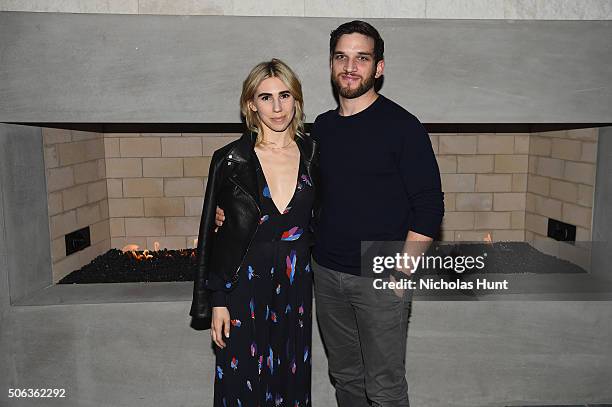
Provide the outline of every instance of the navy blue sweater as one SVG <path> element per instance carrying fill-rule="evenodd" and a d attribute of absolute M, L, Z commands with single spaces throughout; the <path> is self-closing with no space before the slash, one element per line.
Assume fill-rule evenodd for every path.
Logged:
<path fill-rule="evenodd" d="M 313 125 L 311 134 L 320 144 L 321 194 L 321 213 L 316 232 L 316 240 L 313 255 L 319 265 L 341 272 L 360 275 L 360 241 L 404 241 L 409 230 L 435 238 L 438 233 L 444 212 L 444 205 L 439 170 L 427 132 L 417 118 L 401 107 L 380 94 L 375 102 L 366 109 L 352 116 L 340 116 L 337 109 L 319 115 Z"/>

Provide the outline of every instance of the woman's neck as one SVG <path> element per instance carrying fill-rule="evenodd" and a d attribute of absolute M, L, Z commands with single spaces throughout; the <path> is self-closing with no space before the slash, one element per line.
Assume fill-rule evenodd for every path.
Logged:
<path fill-rule="evenodd" d="M 288 129 L 282 132 L 268 132 L 264 131 L 262 138 L 262 144 L 268 147 L 275 148 L 281 148 L 286 147 L 292 143 L 292 139 L 288 130 Z"/>

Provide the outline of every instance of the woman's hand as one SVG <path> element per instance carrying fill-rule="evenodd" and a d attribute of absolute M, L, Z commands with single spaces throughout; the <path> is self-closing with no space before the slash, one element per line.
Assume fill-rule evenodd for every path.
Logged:
<path fill-rule="evenodd" d="M 229 338 L 230 332 L 230 316 L 229 311 L 227 307 L 213 307 L 211 325 L 211 336 L 214 343 L 221 348 L 225 348 L 226 344 L 223 340 L 223 333 L 227 339 Z"/>

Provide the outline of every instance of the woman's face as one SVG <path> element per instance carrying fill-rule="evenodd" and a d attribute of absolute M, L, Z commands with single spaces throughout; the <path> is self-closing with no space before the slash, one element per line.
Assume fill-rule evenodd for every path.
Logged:
<path fill-rule="evenodd" d="M 274 132 L 283 132 L 290 126 L 295 114 L 295 100 L 288 88 L 278 77 L 271 77 L 262 81 L 256 90 L 253 100 L 249 102 L 249 107 L 252 111 L 257 112 L 259 118 L 264 125 L 264 129 L 267 128 Z"/>

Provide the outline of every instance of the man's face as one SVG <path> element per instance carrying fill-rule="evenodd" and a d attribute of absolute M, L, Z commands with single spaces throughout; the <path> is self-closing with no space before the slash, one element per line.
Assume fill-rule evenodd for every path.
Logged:
<path fill-rule="evenodd" d="M 374 55 L 374 39 L 359 33 L 343 34 L 338 40 L 333 54 L 331 57 L 331 78 L 334 85 L 340 96 L 349 99 L 360 97 L 374 87 L 375 79 L 382 75 L 384 67 L 384 61 L 375 62 Z"/>

